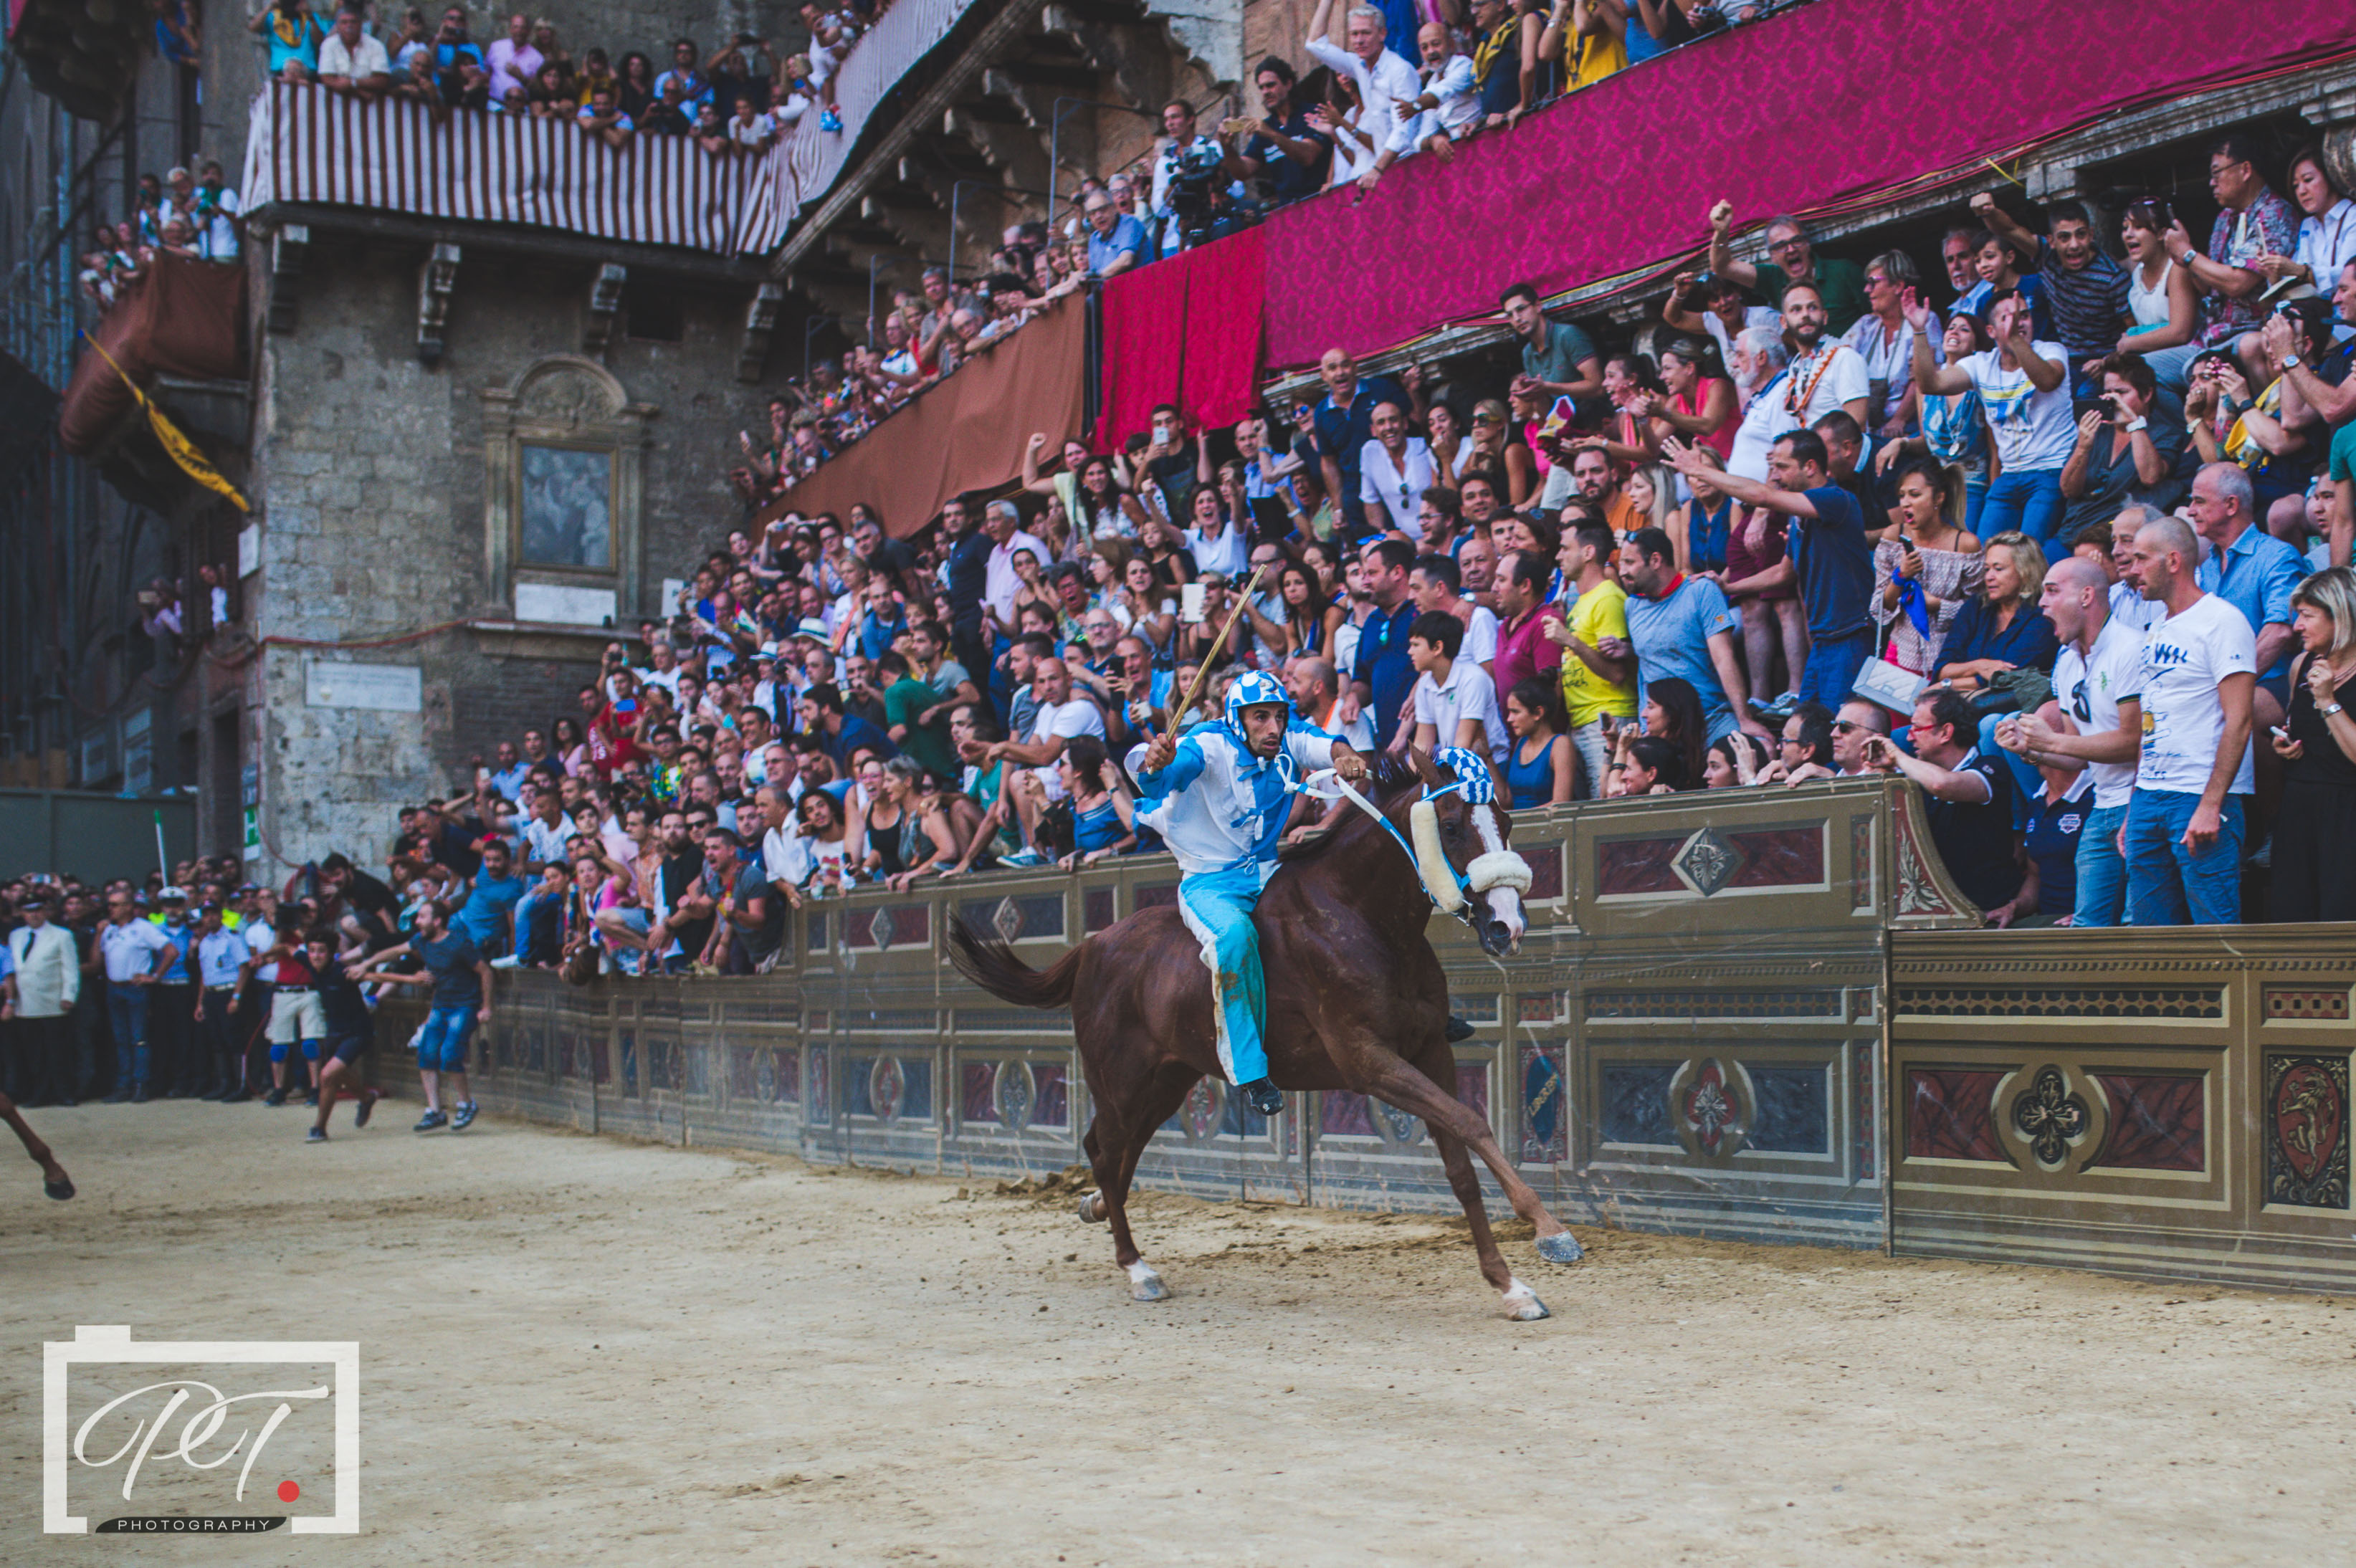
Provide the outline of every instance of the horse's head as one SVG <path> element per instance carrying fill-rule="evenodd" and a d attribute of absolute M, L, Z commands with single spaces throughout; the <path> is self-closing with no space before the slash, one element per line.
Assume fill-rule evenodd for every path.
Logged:
<path fill-rule="evenodd" d="M 1409 758 L 1424 786 L 1423 796 L 1409 808 L 1410 835 L 1421 880 L 1437 904 L 1472 925 L 1484 951 L 1494 957 L 1517 951 L 1526 923 L 1522 896 L 1532 882 L 1527 862 L 1509 848 L 1510 816 L 1494 800 L 1494 780 L 1485 761 L 1460 748 L 1442 748 L 1433 756 L 1410 746 Z"/>

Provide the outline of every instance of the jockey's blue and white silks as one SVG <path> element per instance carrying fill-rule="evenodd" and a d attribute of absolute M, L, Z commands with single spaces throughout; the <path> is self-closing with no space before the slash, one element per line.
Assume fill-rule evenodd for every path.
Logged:
<path fill-rule="evenodd" d="M 1142 793 L 1136 819 L 1162 834 L 1183 872 L 1178 896 L 1182 918 L 1198 940 L 1211 976 L 1219 1062 L 1232 1083 L 1246 1085 L 1269 1075 L 1264 1044 L 1265 987 L 1252 912 L 1276 866 L 1278 849 L 1303 771 L 1331 766 L 1333 738 L 1295 719 L 1290 722 L 1278 755 L 1263 760 L 1250 753 L 1237 729 L 1222 723 L 1199 726 L 1178 742 L 1171 764 L 1158 773 L 1141 771 L 1145 745 L 1131 750 L 1127 763 Z"/>
<path fill-rule="evenodd" d="M 1272 869 L 1279 844 L 1302 772 L 1330 766 L 1333 738 L 1297 719 L 1289 723 L 1281 748 L 1273 759 L 1254 758 L 1237 731 L 1223 724 L 1202 724 L 1178 741 L 1172 763 L 1159 774 L 1141 772 L 1145 744 L 1133 748 L 1126 761 L 1142 793 L 1136 818 L 1160 834 L 1187 875 L 1221 871 L 1256 863 Z"/>

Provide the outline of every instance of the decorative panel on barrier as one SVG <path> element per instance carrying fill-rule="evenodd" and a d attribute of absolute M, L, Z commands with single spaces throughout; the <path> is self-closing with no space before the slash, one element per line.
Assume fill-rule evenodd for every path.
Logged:
<path fill-rule="evenodd" d="M 2211 930 L 1904 934 L 1892 939 L 1892 1244 L 1901 1253 L 2057 1264 L 2127 1274 L 2305 1288 L 2356 1286 L 2349 1180 L 2350 1067 L 2356 1034 L 2346 1011 L 2356 960 L 2344 927 L 2258 927 L 2227 933 Z"/>

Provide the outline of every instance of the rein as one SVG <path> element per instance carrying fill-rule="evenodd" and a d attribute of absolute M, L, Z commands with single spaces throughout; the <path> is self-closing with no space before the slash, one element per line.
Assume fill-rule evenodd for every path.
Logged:
<path fill-rule="evenodd" d="M 1332 768 L 1312 773 L 1300 786 L 1302 794 L 1320 800 L 1349 799 L 1376 822 L 1408 858 L 1433 906 L 1473 924 L 1472 898 L 1502 884 L 1526 891 L 1531 880 L 1528 865 L 1516 854 L 1484 855 L 1474 864 L 1475 876 L 1459 870 L 1437 852 L 1427 858 L 1370 799 Z M 1439 786 L 1425 784 L 1416 805 L 1424 807 L 1449 795 L 1462 792 L 1465 786 L 1461 777 Z M 1429 861 L 1436 859 L 1452 880 L 1457 899 L 1452 905 L 1441 898 L 1435 886 Z"/>
<path fill-rule="evenodd" d="M 1367 814 L 1419 869 L 1415 851 L 1405 836 L 1373 802 L 1330 767 L 1312 773 L 1301 784 L 1301 793 L 1319 800 L 1348 799 Z M 1467 880 L 1451 867 L 1458 883 L 1460 893 L 1470 891 Z M 1442 795 L 1462 789 L 1461 781 L 1441 786 L 1438 794 Z M 1431 800 L 1437 796 L 1428 784 L 1420 800 Z M 1330 783 L 1331 788 L 1319 787 Z"/>

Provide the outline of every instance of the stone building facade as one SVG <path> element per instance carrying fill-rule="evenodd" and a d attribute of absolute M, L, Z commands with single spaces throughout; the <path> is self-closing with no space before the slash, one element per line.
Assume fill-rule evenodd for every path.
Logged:
<path fill-rule="evenodd" d="M 252 477 L 262 538 L 252 613 L 258 636 L 289 640 L 262 649 L 255 734 L 263 770 L 263 826 L 277 854 L 294 859 L 377 844 L 399 803 L 466 787 L 477 752 L 571 712 L 607 643 L 658 613 L 662 579 L 683 577 L 740 516 L 724 475 L 738 430 L 763 426 L 765 392 L 736 376 L 750 281 L 672 276 L 649 279 L 640 321 L 593 297 L 603 262 L 444 244 L 440 259 L 421 242 L 323 232 L 315 223 L 301 275 L 276 284 L 302 295 L 284 330 L 259 334 Z M 562 562 L 522 544 L 519 498 L 527 448 L 604 481 L 605 542 Z M 433 361 L 417 351 L 419 278 L 437 261 L 454 275 Z M 414 709 L 401 683 L 400 669 L 415 670 Z M 382 649 L 351 645 L 414 637 Z"/>

